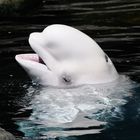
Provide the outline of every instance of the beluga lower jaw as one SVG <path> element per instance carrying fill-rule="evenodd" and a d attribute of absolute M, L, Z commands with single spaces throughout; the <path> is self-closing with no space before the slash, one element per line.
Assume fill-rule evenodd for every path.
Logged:
<path fill-rule="evenodd" d="M 18 54 L 15 58 L 17 61 L 25 70 L 29 75 L 33 81 L 38 82 L 39 84 L 47 86 L 68 87 L 86 84 L 98 84 L 112 82 L 116 80 L 119 76 L 112 62 L 109 57 L 108 57 L 94 40 L 82 32 L 72 27 L 65 25 L 55 24 L 47 27 L 41 32 L 35 32 L 30 34 L 29 39 L 29 43 L 31 47 L 35 53 L 33 54 Z"/>

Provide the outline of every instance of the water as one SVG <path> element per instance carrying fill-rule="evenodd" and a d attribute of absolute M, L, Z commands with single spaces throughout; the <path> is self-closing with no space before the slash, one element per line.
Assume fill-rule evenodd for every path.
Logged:
<path fill-rule="evenodd" d="M 124 119 L 123 108 L 120 106 L 127 104 L 127 99 L 132 97 L 132 88 L 134 88 L 134 83 L 130 82 L 130 80 L 123 76 L 121 76 L 119 82 L 114 82 L 114 83 L 97 86 L 89 85 L 80 86 L 75 88 L 64 89 L 51 87 L 46 88 L 41 88 L 37 89 L 32 87 L 28 88 L 26 95 L 22 100 L 19 105 L 24 104 L 24 110 L 32 110 L 32 112 L 28 118 L 20 118 L 19 116 L 17 123 L 20 127 L 19 128 L 20 131 L 24 132 L 26 137 L 34 137 L 41 136 L 45 138 L 56 138 L 56 137 L 81 135 L 99 133 L 104 127 L 109 125 L 113 121 L 119 121 Z M 27 99 L 32 101 L 30 103 L 26 102 Z M 21 110 L 22 114 L 24 112 Z"/>
<path fill-rule="evenodd" d="M 133 140 L 131 139 L 139 140 L 140 138 L 139 132 L 140 126 L 140 97 L 139 93 L 140 89 L 139 85 L 140 81 L 139 71 L 140 59 L 139 43 L 140 35 L 140 4 L 139 0 L 105 0 L 96 1 L 84 0 L 79 1 L 77 0 L 72 1 L 60 0 L 46 0 L 38 7 L 32 11 L 29 11 L 29 14 L 23 15 L 24 11 L 15 15 L 8 15 L 5 17 L 1 17 L 0 24 L 0 62 L 1 66 L 0 71 L 0 122 L 0 126 L 11 132 L 15 135 L 24 139 L 56 139 L 76 139 L 85 140 L 89 139 L 108 140 Z M 28 44 L 27 40 L 30 33 L 36 31 L 41 31 L 48 25 L 54 23 L 67 24 L 81 30 L 96 40 L 102 48 L 110 57 L 114 63 L 119 73 L 123 75 L 119 83 L 96 88 L 90 85 L 73 89 L 63 90 L 65 89 L 43 89 L 31 83 L 27 75 L 19 65 L 14 61 L 14 56 L 19 53 L 23 53 L 32 52 Z M 52 96 L 59 95 L 58 101 Z M 65 103 L 65 109 L 63 106 L 60 108 L 61 103 Z M 77 96 L 77 91 L 79 95 L 82 99 Z M 89 97 L 86 93 L 87 93 L 91 96 Z M 47 115 L 43 117 L 44 114 Z"/>

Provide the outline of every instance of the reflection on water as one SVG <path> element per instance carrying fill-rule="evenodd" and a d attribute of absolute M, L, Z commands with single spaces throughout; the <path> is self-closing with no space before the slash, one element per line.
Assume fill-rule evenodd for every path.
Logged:
<path fill-rule="evenodd" d="M 45 89 L 39 89 L 34 85 L 31 84 L 29 79 L 26 74 L 18 65 L 14 60 L 14 56 L 19 53 L 23 53 L 32 52 L 28 44 L 28 37 L 31 32 L 38 31 L 42 31 L 48 24 L 58 23 L 70 25 L 81 30 L 96 40 L 102 48 L 112 59 L 119 73 L 128 76 L 139 85 L 140 79 L 140 53 L 139 49 L 140 31 L 140 0 L 99 0 L 72 0 L 43 0 L 41 6 L 27 12 L 24 8 L 22 12 L 15 15 L 10 15 L 2 16 L 0 22 L 0 86 L 0 125 L 7 130 L 18 136 L 35 137 L 38 139 L 49 137 L 75 135 L 83 135 L 73 137 L 71 138 L 82 139 L 109 140 L 116 139 L 139 140 L 140 138 L 139 132 L 140 126 L 140 95 L 139 97 L 140 88 L 135 86 L 126 78 L 116 85 L 111 87 L 108 92 L 108 86 L 103 89 L 90 86 L 86 86 L 73 89 L 53 89 L 49 88 Z M 52 123 L 55 119 L 56 126 Z M 62 107 L 61 102 L 66 105 Z M 105 124 L 100 126 L 95 124 L 102 124 Z M 58 95 L 60 98 L 54 98 Z M 101 134 L 92 134 L 99 132 Z M 50 127 L 46 127 L 47 124 Z M 70 137 L 66 137 L 68 140 Z M 132 96 L 129 94 L 133 93 Z M 77 127 L 82 126 L 82 128 Z"/>
<path fill-rule="evenodd" d="M 16 121 L 19 126 L 19 130 L 24 132 L 25 136 L 35 138 L 39 136 L 48 137 L 73 136 L 79 135 L 99 133 L 104 127 L 113 120 L 118 121 L 123 119 L 123 114 L 121 106 L 127 103 L 127 98 L 132 96 L 132 92 L 131 90 L 134 86 L 135 83 L 131 82 L 128 78 L 124 76 L 120 76 L 120 78 L 117 82 L 101 85 L 86 85 L 78 87 L 66 89 L 60 89 L 52 87 L 47 87 L 36 89 L 31 87 L 27 89 L 28 91 L 22 101 L 25 107 L 22 113 L 22 109 L 20 115 L 27 110 L 32 112 L 28 118 L 21 118 Z M 26 103 L 26 99 L 31 101 Z M 21 106 L 21 101 L 20 104 Z"/>

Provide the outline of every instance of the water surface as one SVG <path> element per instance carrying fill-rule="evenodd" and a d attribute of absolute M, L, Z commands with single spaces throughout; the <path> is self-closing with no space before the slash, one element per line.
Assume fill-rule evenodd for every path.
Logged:
<path fill-rule="evenodd" d="M 85 140 L 89 139 L 102 140 L 133 140 L 131 139 L 139 140 L 140 138 L 139 132 L 140 126 L 140 89 L 139 85 L 140 81 L 140 50 L 139 46 L 140 32 L 140 4 L 139 0 L 99 0 L 101 1 L 95 0 L 94 1 L 88 0 L 76 0 L 72 1 L 60 0 L 45 0 L 40 6 L 24 15 L 24 9 L 22 12 L 15 15 L 9 15 L 1 16 L 0 25 L 0 65 L 1 63 L 0 72 L 0 120 L 0 126 L 11 132 L 17 136 L 26 137 L 26 139 L 45 139 L 49 137 L 56 136 L 56 139 L 76 139 Z M 101 96 L 102 98 L 107 97 L 107 99 L 115 99 L 116 102 L 112 102 L 115 108 L 108 109 L 109 113 L 101 111 L 97 113 L 92 107 L 101 100 L 96 101 L 97 98 L 93 98 L 95 93 L 103 93 L 102 90 L 97 92 L 93 87 L 88 86 L 82 88 L 83 93 L 90 93 L 92 96 L 92 101 L 88 100 L 82 100 L 74 102 L 68 98 L 66 104 L 66 108 L 61 110 L 57 109 L 58 113 L 54 119 L 60 121 L 67 121 L 72 119 L 76 119 L 72 125 L 53 125 L 45 127 L 37 123 L 34 113 L 39 113 L 40 105 L 44 106 L 44 103 L 37 104 L 36 100 L 40 98 L 44 91 L 32 83 L 24 71 L 14 60 L 14 56 L 19 53 L 23 53 L 32 52 L 28 43 L 28 37 L 31 32 L 38 31 L 42 31 L 47 25 L 55 23 L 66 24 L 74 27 L 84 32 L 96 40 L 104 51 L 109 55 L 116 67 L 119 73 L 131 79 L 132 80 L 127 80 L 127 78 L 118 85 L 109 89 L 116 89 L 112 92 L 104 92 L 107 93 L 114 93 L 107 96 Z M 54 96 L 55 94 L 66 93 L 61 98 L 61 102 L 71 93 L 76 100 L 75 93 L 78 92 L 82 94 L 81 89 L 80 91 L 75 89 L 74 92 L 53 90 Z M 44 100 L 52 99 L 50 89 L 46 89 L 45 92 L 48 99 Z M 87 122 L 84 124 L 91 124 L 85 128 L 80 122 L 80 128 L 78 123 L 82 120 Z M 95 125 L 98 121 L 102 124 L 107 121 L 107 125 Z M 100 103 L 106 105 L 101 107 L 107 107 L 110 105 L 104 101 Z M 58 116 L 59 113 L 63 111 L 64 116 Z M 75 114 L 80 113 L 79 118 L 75 118 Z M 34 110 L 34 106 L 38 106 L 38 110 Z M 85 103 L 82 107 L 80 102 L 80 101 Z M 77 108 L 71 106 L 73 102 L 76 107 Z M 87 108 L 92 110 L 88 113 Z M 53 113 L 56 113 L 52 106 Z M 74 113 L 70 113 L 70 108 Z M 58 108 L 59 103 L 55 104 Z M 87 115 L 83 114 L 86 110 Z M 86 95 L 82 95 L 81 97 L 86 97 Z M 53 134 L 49 132 L 53 130 Z M 72 130 L 74 134 L 70 134 Z M 82 113 L 78 110 L 84 111 Z M 71 114 L 66 115 L 67 112 Z M 113 116 L 115 111 L 115 117 Z"/>

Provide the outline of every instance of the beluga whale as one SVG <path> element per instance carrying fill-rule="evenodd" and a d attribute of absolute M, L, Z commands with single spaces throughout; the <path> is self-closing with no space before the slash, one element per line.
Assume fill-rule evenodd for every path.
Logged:
<path fill-rule="evenodd" d="M 77 86 L 87 84 L 99 84 L 112 82 L 118 79 L 119 75 L 112 62 L 107 55 L 93 39 L 84 33 L 72 27 L 65 25 L 58 24 L 54 24 L 46 27 L 42 32 L 35 32 L 30 34 L 29 39 L 29 43 L 31 47 L 35 53 L 27 54 L 19 54 L 14 57 L 17 61 L 25 70 L 28 73 L 32 80 L 42 85 L 47 86 L 66 87 Z"/>

